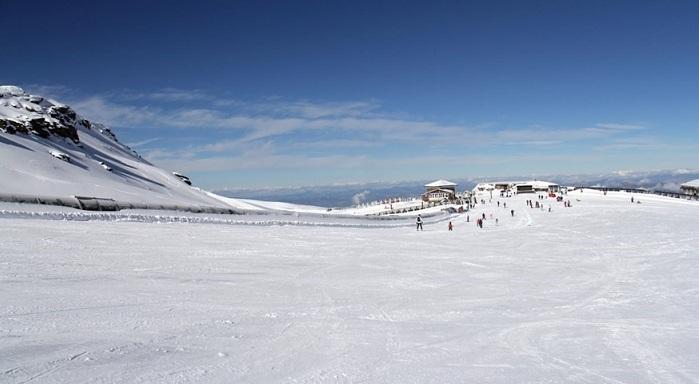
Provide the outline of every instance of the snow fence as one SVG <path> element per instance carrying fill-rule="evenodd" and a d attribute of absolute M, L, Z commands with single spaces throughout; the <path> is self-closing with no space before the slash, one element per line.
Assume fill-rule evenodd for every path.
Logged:
<path fill-rule="evenodd" d="M 190 212 L 195 213 L 236 214 L 243 213 L 232 209 L 207 206 L 188 206 L 172 204 L 137 203 L 118 201 L 108 198 L 104 198 L 85 196 L 72 196 L 66 197 L 44 196 L 38 196 L 15 194 L 0 194 L 0 201 L 15 203 L 35 204 L 61 206 L 90 211 L 118 211 L 128 209 L 161 210 Z"/>

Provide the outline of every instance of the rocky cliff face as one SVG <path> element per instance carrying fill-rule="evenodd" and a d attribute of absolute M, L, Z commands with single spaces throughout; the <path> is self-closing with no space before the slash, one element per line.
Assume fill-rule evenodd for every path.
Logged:
<path fill-rule="evenodd" d="M 94 125 L 89 121 L 82 118 L 68 106 L 49 99 L 27 93 L 23 89 L 13 86 L 0 86 L 0 131 L 10 134 L 19 134 L 36 135 L 43 138 L 54 136 L 69 139 L 76 143 L 80 142 L 79 133 L 79 128 L 92 129 Z"/>

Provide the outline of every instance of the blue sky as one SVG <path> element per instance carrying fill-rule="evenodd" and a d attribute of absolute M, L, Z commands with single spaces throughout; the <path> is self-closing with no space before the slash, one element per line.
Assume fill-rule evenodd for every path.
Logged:
<path fill-rule="evenodd" d="M 392 2 L 373 1 L 225 2 L 42 2 L 4 1 L 0 6 L 0 23 L 4 30 L 0 83 L 19 85 L 34 93 L 47 94 L 68 103 L 86 117 L 112 126 L 119 137 L 148 159 L 165 168 L 186 173 L 206 188 L 318 185 L 337 183 L 517 175 L 592 173 L 698 167 L 699 69 L 699 4 L 695 2 L 592 1 Z"/>

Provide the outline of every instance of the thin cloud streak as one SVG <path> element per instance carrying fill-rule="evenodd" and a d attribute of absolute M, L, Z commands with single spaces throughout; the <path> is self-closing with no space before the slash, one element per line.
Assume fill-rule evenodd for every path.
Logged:
<path fill-rule="evenodd" d="M 172 89 L 165 89 L 154 92 L 118 97 L 101 95 L 80 99 L 70 103 L 81 114 L 94 121 L 102 121 L 110 126 L 179 131 L 175 136 L 182 137 L 186 131 L 194 140 L 178 145 L 168 145 L 168 140 L 162 140 L 158 148 L 151 148 L 143 154 L 146 159 L 161 166 L 186 172 L 260 172 L 284 170 L 295 172 L 334 170 L 341 173 L 351 173 L 359 169 L 387 173 L 397 170 L 458 169 L 506 167 L 521 167 L 525 161 L 543 162 L 541 155 L 531 157 L 525 153 L 512 154 L 504 152 L 505 147 L 522 146 L 522 151 L 532 150 L 526 147 L 544 147 L 549 151 L 571 143 L 584 142 L 588 149 L 599 152 L 619 149 L 646 148 L 650 143 L 624 141 L 648 128 L 638 123 L 603 122 L 577 128 L 534 126 L 525 129 L 501 128 L 497 122 L 469 125 L 414 119 L 381 113 L 381 104 L 373 100 L 341 102 L 286 101 L 278 99 L 250 102 L 215 97 L 204 92 Z M 569 155 L 562 156 L 560 151 L 554 151 L 558 162 L 570 160 Z M 154 138 L 139 141 L 133 146 L 143 146 L 153 143 Z M 486 155 L 473 155 L 486 150 L 498 152 Z"/>

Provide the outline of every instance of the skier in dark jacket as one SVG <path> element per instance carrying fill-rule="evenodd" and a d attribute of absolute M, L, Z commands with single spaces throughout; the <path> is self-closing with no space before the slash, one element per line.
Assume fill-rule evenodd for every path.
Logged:
<path fill-rule="evenodd" d="M 422 231 L 423 229 L 423 222 L 420 215 L 419 214 L 416 220 L 416 226 L 417 224 L 416 230 L 418 230 Z"/>

